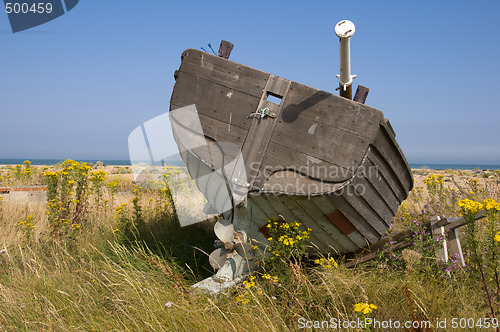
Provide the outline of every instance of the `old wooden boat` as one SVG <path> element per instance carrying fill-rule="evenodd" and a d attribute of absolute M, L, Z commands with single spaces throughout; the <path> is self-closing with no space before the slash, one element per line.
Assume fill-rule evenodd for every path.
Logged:
<path fill-rule="evenodd" d="M 175 74 L 176 81 L 171 98 L 171 119 L 174 135 L 190 175 L 195 179 L 201 192 L 205 195 L 209 207 L 224 215 L 226 221 L 216 225 L 216 233 L 223 242 L 244 242 L 234 234 L 244 234 L 245 241 L 252 239 L 267 244 L 264 226 L 268 217 L 283 218 L 288 221 L 300 220 L 304 227 L 312 229 L 310 241 L 322 253 L 349 253 L 376 242 L 384 235 L 398 208 L 413 186 L 413 179 L 406 159 L 395 139 L 395 133 L 389 122 L 378 109 L 213 55 L 189 48 L 182 55 L 182 62 Z M 216 267 L 220 267 L 244 248 L 241 244 L 238 251 L 230 245 L 213 254 Z M 232 275 L 226 273 L 226 281 L 236 277 L 233 267 Z M 194 126 L 195 118 L 200 122 Z"/>

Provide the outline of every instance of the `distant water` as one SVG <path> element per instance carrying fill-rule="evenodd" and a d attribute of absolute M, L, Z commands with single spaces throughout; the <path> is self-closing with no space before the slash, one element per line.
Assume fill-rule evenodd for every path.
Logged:
<path fill-rule="evenodd" d="M 90 163 L 94 164 L 98 161 L 101 161 L 104 165 L 125 166 L 130 166 L 131 164 L 129 160 L 82 160 L 78 159 L 75 161 Z M 54 165 L 58 163 L 65 161 L 61 159 L 29 159 L 33 165 Z M 0 159 L 0 165 L 18 165 L 23 163 L 27 159 Z M 165 166 L 182 167 L 186 165 L 181 161 L 168 161 L 163 164 Z"/>
<path fill-rule="evenodd" d="M 477 164 L 416 164 L 410 163 L 410 167 L 413 169 L 423 168 L 427 168 L 435 170 L 455 169 L 468 170 L 472 170 L 476 169 L 483 170 L 496 170 L 500 169 L 500 165 Z"/>
<path fill-rule="evenodd" d="M 500 169 L 500 165 L 488 164 L 434 164 L 410 163 L 410 167 L 414 169 L 423 168 L 427 168 L 437 170 L 454 169 L 475 170 L 473 169 L 488 170 L 495 170 Z M 101 161 L 105 165 L 117 165 L 115 166 L 131 165 L 129 160 L 97 160 L 78 160 L 77 161 L 95 164 L 97 161 Z M 53 165 L 63 161 L 65 161 L 60 159 L 29 159 L 33 165 Z M 25 159 L 0 159 L 0 164 L 7 165 L 15 165 L 22 164 Z M 164 161 L 164 166 L 184 167 L 186 165 L 181 161 L 173 160 Z"/>

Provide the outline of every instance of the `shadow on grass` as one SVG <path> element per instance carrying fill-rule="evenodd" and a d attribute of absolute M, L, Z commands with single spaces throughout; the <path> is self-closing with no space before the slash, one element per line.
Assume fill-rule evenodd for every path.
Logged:
<path fill-rule="evenodd" d="M 216 238 L 211 227 L 207 222 L 181 227 L 175 215 L 165 215 L 146 222 L 138 222 L 129 232 L 124 234 L 123 243 L 132 246 L 144 245 L 154 254 L 164 259 L 169 262 L 172 262 L 183 270 L 185 276 L 196 281 L 201 280 L 214 274 L 214 272 L 209 263 L 208 256 L 214 249 L 214 242 Z"/>

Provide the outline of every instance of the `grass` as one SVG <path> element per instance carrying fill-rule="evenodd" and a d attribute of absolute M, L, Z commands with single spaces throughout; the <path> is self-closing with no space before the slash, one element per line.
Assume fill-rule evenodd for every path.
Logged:
<path fill-rule="evenodd" d="M 445 278 L 424 269 L 418 264 L 407 264 L 402 268 L 395 268 L 382 259 L 349 269 L 340 264 L 337 268 L 315 265 L 313 260 L 305 260 L 289 274 L 279 276 L 279 282 L 265 279 L 259 272 L 252 287 L 239 286 L 224 294 L 213 296 L 189 292 L 189 286 L 213 273 L 202 250 L 209 253 L 213 248 L 214 234 L 197 225 L 180 228 L 170 205 L 163 200 L 159 190 L 143 190 L 136 194 L 128 172 L 115 169 L 105 182 L 118 181 L 119 186 L 112 200 L 108 187 L 103 186 L 103 201 L 99 204 L 91 200 L 77 235 L 53 237 L 44 202 L 27 204 L 6 200 L 1 201 L 0 220 L 0 331 L 288 331 L 297 331 L 305 322 L 338 320 L 351 321 L 359 317 L 371 317 L 381 321 L 399 321 L 430 320 L 434 326 L 435 320 L 447 318 L 449 329 L 452 318 L 473 318 L 477 321 L 491 316 L 480 280 L 462 271 Z M 440 215 L 457 216 L 460 212 L 451 198 L 451 188 L 457 188 L 457 198 L 471 197 L 470 179 L 478 179 L 476 199 L 499 198 L 498 182 L 499 172 L 489 172 L 487 177 L 480 173 L 423 170 L 415 173 L 416 185 L 407 202 L 407 213 L 418 216 L 425 204 L 440 205 Z M 3 169 L 0 187 L 12 185 L 14 180 L 26 184 L 41 184 L 40 169 L 33 178 L 6 179 L 10 169 Z M 442 185 L 435 192 L 422 181 L 431 174 L 444 175 Z M 366 316 L 353 311 L 355 303 L 372 303 L 378 308 Z M 136 213 L 130 200 L 137 196 L 143 223 L 136 223 Z M 491 287 L 496 314 L 499 319 L 500 300 L 495 287 Z M 32 214 L 34 228 L 24 229 L 18 224 Z M 395 218 L 399 228 L 404 228 L 404 211 L 400 211 Z M 124 217 L 117 216 L 115 208 L 126 203 Z M 131 232 L 127 238 L 123 233 L 126 222 L 131 223 Z M 354 327 L 341 330 L 363 331 Z M 485 329 L 457 328 L 465 331 Z M 490 273 L 489 285 L 495 285 Z M 238 301 L 244 293 L 247 301 Z"/>

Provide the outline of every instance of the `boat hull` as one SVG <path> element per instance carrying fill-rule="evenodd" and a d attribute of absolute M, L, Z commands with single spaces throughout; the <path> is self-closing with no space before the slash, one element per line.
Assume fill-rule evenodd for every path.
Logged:
<path fill-rule="evenodd" d="M 348 253 L 378 241 L 387 230 L 399 206 L 413 186 L 413 179 L 407 162 L 395 139 L 395 134 L 390 124 L 377 109 L 258 70 L 195 50 L 188 50 L 183 53 L 180 69 L 175 73 L 176 81 L 171 100 L 171 111 L 194 105 L 207 148 L 194 151 L 183 147 L 182 141 L 189 131 L 189 124 L 181 124 L 185 133 L 173 130 L 183 158 L 193 179 L 203 178 L 198 186 L 210 204 L 220 211 L 226 211 L 230 205 L 227 199 L 221 199 L 221 192 L 230 192 L 227 183 L 245 188 L 245 199 L 231 201 L 233 212 L 235 229 L 244 230 L 250 238 L 263 242 L 267 241 L 264 226 L 269 217 L 301 221 L 304 227 L 312 229 L 310 239 L 320 252 Z M 235 160 L 234 164 L 243 165 L 244 177 L 234 168 L 225 167 Z M 212 182 L 205 175 L 222 169 Z M 229 143 L 232 148 L 224 148 Z"/>

